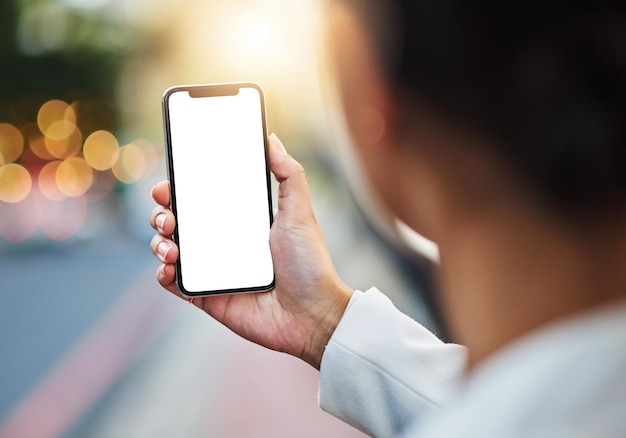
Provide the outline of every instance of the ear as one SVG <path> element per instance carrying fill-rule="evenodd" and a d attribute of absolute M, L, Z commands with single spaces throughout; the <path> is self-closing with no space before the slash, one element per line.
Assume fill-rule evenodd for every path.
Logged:
<path fill-rule="evenodd" d="M 330 12 L 331 16 L 329 27 L 331 55 L 335 70 L 347 125 L 356 147 L 360 149 L 392 144 L 393 123 L 391 95 L 384 80 L 381 69 L 376 60 L 366 33 L 358 19 L 345 5 L 335 2 Z"/>

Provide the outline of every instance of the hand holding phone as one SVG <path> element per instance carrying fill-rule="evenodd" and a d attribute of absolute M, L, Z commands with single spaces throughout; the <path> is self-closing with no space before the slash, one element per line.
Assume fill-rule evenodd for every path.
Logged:
<path fill-rule="evenodd" d="M 163 106 L 166 151 L 171 192 L 171 207 L 178 224 L 174 232 L 174 239 L 179 247 L 180 255 L 176 265 L 178 286 L 181 292 L 190 297 L 235 292 L 268 291 L 274 284 L 274 274 L 269 244 L 269 233 L 273 218 L 267 153 L 264 100 L 261 88 L 253 83 L 236 83 L 171 87 L 163 95 Z"/>
<path fill-rule="evenodd" d="M 305 174 L 302 167 L 285 150 L 278 138 L 273 135 L 268 138 L 270 169 L 279 182 L 278 208 L 270 234 L 270 244 L 276 275 L 275 288 L 264 294 L 237 294 L 209 296 L 193 300 L 193 304 L 207 313 L 239 335 L 260 345 L 296 356 L 318 369 L 324 348 L 343 314 L 353 291 L 341 281 L 334 268 L 322 232 L 316 221 L 312 208 Z M 157 279 L 162 286 L 172 293 L 181 296 L 175 282 L 175 264 L 178 253 L 176 243 L 171 240 L 171 234 L 177 225 L 173 214 L 170 210 L 170 191 L 167 181 L 154 186 L 152 194 L 157 205 L 151 214 L 150 221 L 157 232 L 151 243 L 152 251 L 162 263 L 157 270 Z"/>

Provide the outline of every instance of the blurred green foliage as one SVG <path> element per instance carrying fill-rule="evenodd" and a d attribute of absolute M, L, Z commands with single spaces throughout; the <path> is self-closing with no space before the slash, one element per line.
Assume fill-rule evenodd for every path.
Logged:
<path fill-rule="evenodd" d="M 115 88 L 120 69 L 127 51 L 119 38 L 125 32 L 114 21 L 90 10 L 75 10 L 57 1 L 33 1 L 3 0 L 0 4 L 0 122 L 9 122 L 18 125 L 34 121 L 39 107 L 49 99 L 59 99 L 69 102 L 80 100 L 86 105 L 80 107 L 90 114 L 82 119 L 98 125 L 90 128 L 114 130 L 118 123 L 118 114 L 114 101 Z M 110 44 L 110 39 L 104 38 L 108 35 L 118 35 L 118 44 Z M 42 47 L 37 47 L 38 41 Z"/>

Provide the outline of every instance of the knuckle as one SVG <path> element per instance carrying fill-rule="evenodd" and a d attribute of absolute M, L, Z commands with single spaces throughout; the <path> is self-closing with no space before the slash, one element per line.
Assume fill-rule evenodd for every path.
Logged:
<path fill-rule="evenodd" d="M 293 160 L 293 169 L 294 173 L 299 175 L 301 176 L 305 176 L 306 174 L 305 168 L 299 162 L 295 160 Z"/>

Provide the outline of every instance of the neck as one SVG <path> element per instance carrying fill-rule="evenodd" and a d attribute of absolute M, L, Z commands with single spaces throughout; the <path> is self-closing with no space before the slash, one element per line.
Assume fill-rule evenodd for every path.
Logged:
<path fill-rule="evenodd" d="M 624 228 L 604 233 L 592 233 L 588 230 L 570 228 L 542 215 L 533 215 L 531 209 L 508 205 L 495 211 L 472 211 L 455 217 L 454 222 L 444 227 L 450 231 L 439 241 L 442 261 L 441 272 L 444 303 L 455 339 L 469 347 L 471 367 L 515 339 L 554 321 L 587 311 L 626 296 L 626 277 L 624 273 Z"/>
<path fill-rule="evenodd" d="M 554 215 L 549 207 L 533 198 L 517 172 L 490 150 L 495 140 L 464 129 L 447 129 L 430 113 L 416 108 L 415 120 L 422 121 L 421 125 L 412 125 L 400 147 L 390 149 L 395 159 L 385 165 L 395 169 L 393 190 L 387 190 L 385 198 L 394 212 L 407 224 L 438 243 L 441 262 L 440 274 L 442 306 L 452 338 L 468 347 L 472 367 L 516 339 L 555 321 L 588 311 L 626 297 L 626 209 L 611 211 L 612 220 L 589 222 L 584 226 Z"/>

